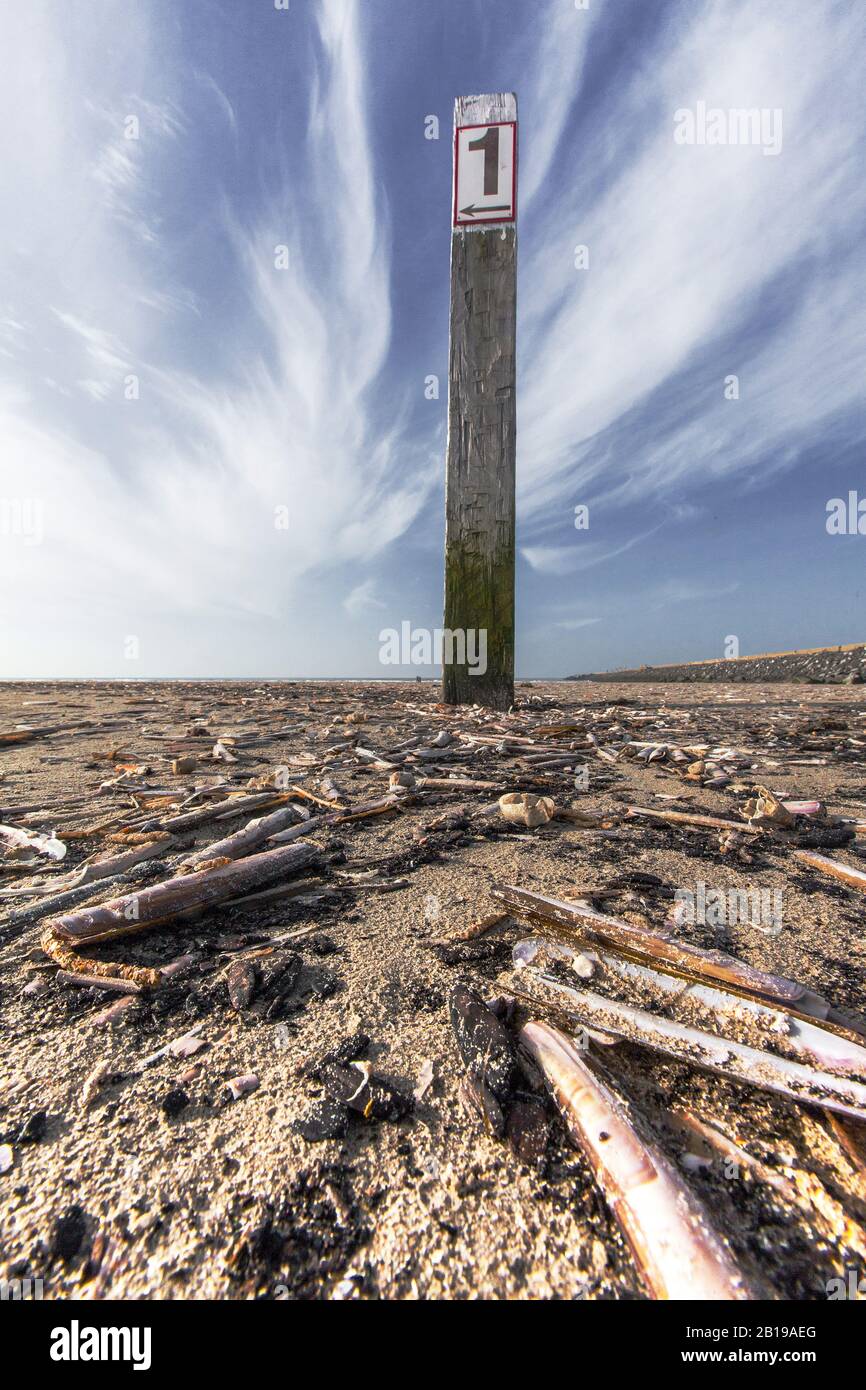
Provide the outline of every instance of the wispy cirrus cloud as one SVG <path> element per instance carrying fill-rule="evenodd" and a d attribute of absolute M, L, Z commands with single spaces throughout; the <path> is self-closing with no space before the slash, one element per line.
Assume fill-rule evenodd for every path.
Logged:
<path fill-rule="evenodd" d="M 512 41 L 510 60 L 523 76 L 519 109 L 522 142 L 531 155 L 523 164 L 520 182 L 521 215 L 529 211 L 541 190 L 546 204 L 550 195 L 547 185 L 558 148 L 568 131 L 571 108 L 580 90 L 587 53 L 601 7 L 597 6 L 580 11 L 571 0 L 550 0 L 536 12 L 538 17 L 531 33 L 522 28 Z M 556 82 L 549 80 L 555 72 Z"/>
<path fill-rule="evenodd" d="M 736 580 L 726 584 L 701 583 L 688 580 L 670 579 L 659 585 L 655 586 L 643 595 L 644 602 L 652 605 L 657 609 L 662 609 L 672 604 L 713 601 L 735 594 L 741 586 Z"/>
<path fill-rule="evenodd" d="M 858 304 L 866 287 L 866 186 L 853 177 L 866 129 L 866 103 L 855 63 L 840 65 L 839 54 L 863 50 L 863 15 L 856 7 L 813 7 L 807 25 L 797 24 L 776 0 L 740 2 L 671 5 L 667 22 L 653 37 L 652 61 L 621 70 L 600 99 L 586 107 L 570 179 L 564 176 L 564 156 L 548 180 L 549 219 L 524 268 L 521 419 L 522 506 L 525 517 L 541 516 L 567 486 L 592 488 L 592 495 L 619 506 L 717 475 L 743 473 L 776 449 L 792 467 L 804 433 L 858 402 L 866 357 Z M 674 113 L 701 100 L 723 108 L 781 108 L 785 134 L 782 156 L 769 160 L 754 146 L 720 148 L 674 145 Z M 740 400 L 734 405 L 722 396 L 727 372 L 740 375 Z M 616 149 L 605 180 L 595 178 L 592 156 Z M 589 269 L 575 270 L 571 253 L 578 242 L 589 247 Z"/>
<path fill-rule="evenodd" d="M 24 65 L 46 50 L 56 55 L 56 79 L 45 111 L 41 93 L 24 87 L 8 98 L 4 143 L 12 150 L 33 121 L 37 160 L 11 171 L 34 220 L 22 236 L 7 215 L 0 230 L 9 250 L 31 264 L 32 277 L 6 281 L 14 383 L 0 412 L 0 493 L 9 497 L 22 489 L 48 501 L 46 539 L 28 575 L 32 602 L 45 601 L 72 577 L 79 599 L 122 621 L 131 608 L 280 617 L 292 602 L 293 586 L 306 576 L 374 560 L 411 524 L 431 486 L 429 444 L 407 441 L 400 383 L 391 378 L 387 411 L 375 400 L 391 337 L 390 237 L 371 147 L 360 6 L 353 0 L 323 0 L 309 36 L 312 81 L 288 165 L 262 166 L 258 194 L 230 200 L 216 185 L 206 194 L 207 254 L 218 253 L 238 297 L 233 336 L 212 355 L 175 349 L 213 329 L 213 307 L 185 282 L 177 234 L 169 225 L 187 178 L 183 134 L 196 128 L 197 113 L 190 93 L 181 94 L 182 53 L 165 55 L 158 32 L 140 20 L 109 70 L 96 77 L 100 42 L 123 32 L 127 7 L 105 2 L 93 16 L 92 49 L 76 53 L 62 12 L 34 0 L 32 23 L 5 12 L 5 49 L 16 48 Z M 68 196 L 81 215 L 71 219 L 72 246 L 45 248 L 44 231 Z M 238 114 L 214 78 L 199 80 L 204 99 L 216 103 L 233 138 L 238 134 Z M 10 578 L 22 555 L 7 546 L 0 561 Z M 35 190 L 52 179 L 53 197 L 43 202 Z M 88 112 L 78 128 L 67 118 L 70 109 Z M 354 590 L 355 610 L 367 592 L 363 583 Z M 15 620 L 6 587 L 5 619 Z"/>
<path fill-rule="evenodd" d="M 557 620 L 552 625 L 557 628 L 569 631 L 578 630 L 585 627 L 597 625 L 603 620 L 599 617 L 586 617 L 580 618 Z"/>
<path fill-rule="evenodd" d="M 588 569 L 622 555 L 652 536 L 661 529 L 662 522 L 619 542 L 600 541 L 585 539 L 583 533 L 569 545 L 550 545 L 522 546 L 520 552 L 522 556 L 532 568 L 542 573 L 562 575 Z"/>
<path fill-rule="evenodd" d="M 387 606 L 377 597 L 374 579 L 366 579 L 353 588 L 343 601 L 343 607 L 350 617 L 357 617 L 368 612 L 382 610 Z"/>

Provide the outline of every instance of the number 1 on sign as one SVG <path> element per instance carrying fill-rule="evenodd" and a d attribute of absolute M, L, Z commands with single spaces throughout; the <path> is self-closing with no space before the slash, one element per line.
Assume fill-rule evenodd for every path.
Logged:
<path fill-rule="evenodd" d="M 499 188 L 499 164 L 500 130 L 498 126 L 490 126 L 484 135 L 469 143 L 468 147 L 469 151 L 483 151 L 485 156 L 484 165 L 484 181 L 483 190 L 484 196 L 497 195 Z"/>

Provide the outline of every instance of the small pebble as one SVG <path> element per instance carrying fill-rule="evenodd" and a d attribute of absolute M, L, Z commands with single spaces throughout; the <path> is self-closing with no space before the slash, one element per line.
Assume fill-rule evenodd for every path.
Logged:
<path fill-rule="evenodd" d="M 70 1264 L 78 1252 L 86 1231 L 86 1220 L 84 1212 L 80 1206 L 73 1204 L 67 1210 L 55 1223 L 51 1246 L 53 1257 L 61 1259 L 66 1265 Z"/>
<path fill-rule="evenodd" d="M 35 1143 L 40 1141 L 44 1136 L 47 1126 L 47 1112 L 43 1110 L 38 1110 L 29 1115 L 22 1126 L 17 1137 L 17 1143 Z"/>
<path fill-rule="evenodd" d="M 170 1119 L 176 1116 L 190 1104 L 190 1099 L 186 1092 L 179 1086 L 170 1090 L 163 1098 L 161 1102 L 161 1108 Z"/>

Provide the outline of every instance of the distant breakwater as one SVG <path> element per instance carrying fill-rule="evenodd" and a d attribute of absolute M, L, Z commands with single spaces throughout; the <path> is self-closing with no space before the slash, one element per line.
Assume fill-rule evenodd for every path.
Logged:
<path fill-rule="evenodd" d="M 851 645 L 687 663 L 640 667 L 632 669 L 570 676 L 569 680 L 587 680 L 611 683 L 647 682 L 687 682 L 691 683 L 718 682 L 856 684 L 866 682 L 866 644 Z"/>

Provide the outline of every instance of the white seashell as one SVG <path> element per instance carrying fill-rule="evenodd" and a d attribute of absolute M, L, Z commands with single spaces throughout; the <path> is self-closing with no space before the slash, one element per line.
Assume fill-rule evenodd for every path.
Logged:
<path fill-rule="evenodd" d="M 525 825 L 529 828 L 535 828 L 550 821 L 556 812 L 555 802 L 550 797 L 540 797 L 527 793 L 508 793 L 499 799 L 499 809 L 503 818 L 513 823 Z"/>
<path fill-rule="evenodd" d="M 237 1099 L 258 1089 L 260 1084 L 259 1077 L 253 1073 L 234 1077 L 225 1082 L 233 1100 Z"/>

